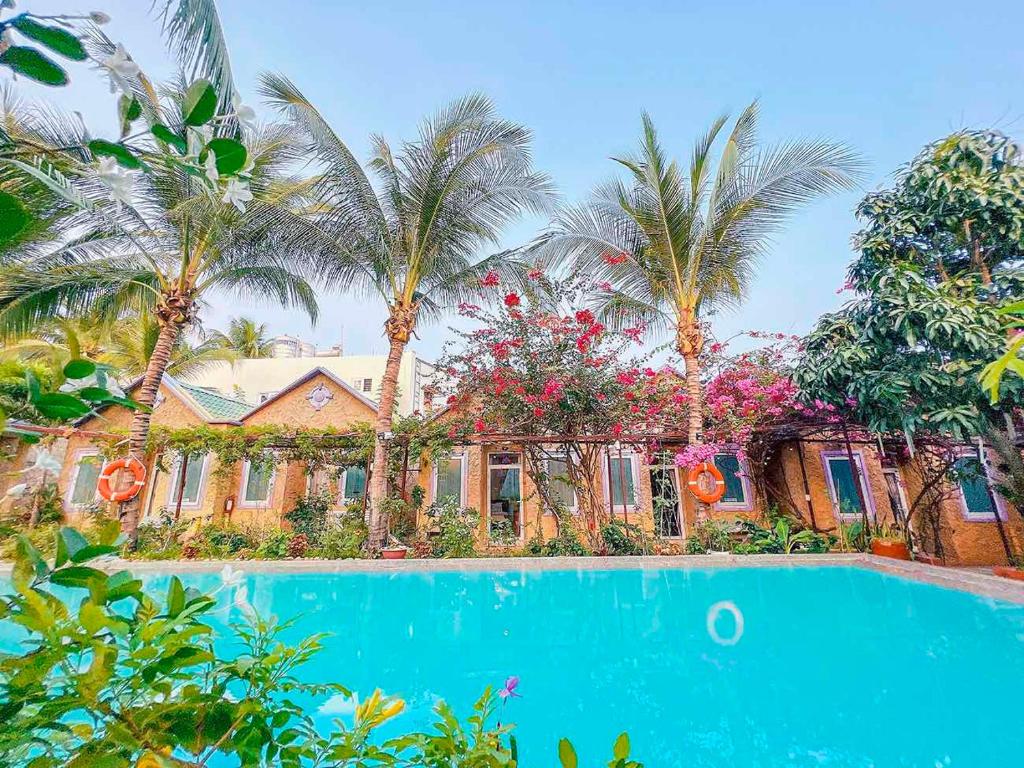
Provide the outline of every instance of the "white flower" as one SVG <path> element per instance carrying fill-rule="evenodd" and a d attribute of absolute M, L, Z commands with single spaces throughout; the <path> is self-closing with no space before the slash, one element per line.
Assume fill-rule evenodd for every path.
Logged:
<path fill-rule="evenodd" d="M 223 202 L 233 204 L 239 211 L 244 213 L 246 209 L 245 204 L 253 199 L 253 195 L 247 182 L 232 178 L 228 183 L 222 200 Z"/>
<path fill-rule="evenodd" d="M 232 96 L 232 103 L 234 110 L 234 114 L 243 125 L 249 128 L 256 128 L 257 117 L 255 109 L 243 102 L 240 95 L 235 91 Z"/>
<path fill-rule="evenodd" d="M 129 56 L 123 45 L 118 43 L 114 53 L 100 63 L 107 68 L 111 83 L 111 94 L 119 89 L 128 90 L 125 79 L 139 75 L 140 68 Z"/>
<path fill-rule="evenodd" d="M 234 604 L 242 613 L 247 619 L 251 619 L 255 618 L 256 614 L 254 609 L 248 600 L 248 590 L 246 585 L 242 585 L 235 593 L 234 600 Z"/>
<path fill-rule="evenodd" d="M 20 498 L 25 495 L 25 494 L 28 489 L 28 484 L 22 483 L 10 487 L 7 491 L 5 495 L 14 498 Z"/>
<path fill-rule="evenodd" d="M 108 14 L 98 11 L 91 11 L 88 18 L 94 23 L 98 25 L 104 25 L 110 22 L 111 18 Z"/>
<path fill-rule="evenodd" d="M 121 203 L 131 206 L 134 179 L 128 171 L 120 167 L 113 157 L 103 157 L 100 161 L 97 171 L 97 175 L 100 180 L 109 190 L 119 209 Z"/>
<path fill-rule="evenodd" d="M 219 179 L 219 173 L 217 169 L 215 152 L 208 151 L 205 163 L 206 175 L 209 180 L 215 185 Z"/>
<path fill-rule="evenodd" d="M 45 472 L 50 472 L 59 473 L 62 468 L 62 463 L 48 452 L 42 449 L 37 449 L 34 464 L 20 471 L 25 473 L 37 470 Z"/>
<path fill-rule="evenodd" d="M 234 568 L 231 564 L 227 564 L 221 572 L 220 577 L 224 586 L 228 588 L 232 588 L 240 585 L 244 576 L 244 571 Z"/>

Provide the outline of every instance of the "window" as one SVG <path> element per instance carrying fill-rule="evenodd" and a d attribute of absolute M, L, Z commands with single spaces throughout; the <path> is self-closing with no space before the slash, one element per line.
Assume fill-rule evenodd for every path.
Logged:
<path fill-rule="evenodd" d="M 518 453 L 501 452 L 488 455 L 489 536 L 496 543 L 511 543 L 522 537 L 521 468 L 521 459 Z"/>
<path fill-rule="evenodd" d="M 999 499 L 991 487 L 987 464 L 983 464 L 974 452 L 960 457 L 954 464 L 954 470 L 959 488 L 961 507 L 965 519 L 979 521 L 993 521 L 999 512 L 1000 519 L 1006 519 L 1000 507 Z"/>
<path fill-rule="evenodd" d="M 360 500 L 364 497 L 366 489 L 366 469 L 361 466 L 353 466 L 345 469 L 340 480 L 341 497 L 343 503 L 349 503 L 355 501 Z"/>
<path fill-rule="evenodd" d="M 609 457 L 607 464 L 610 477 L 612 506 L 620 509 L 624 506 L 628 508 L 636 506 L 636 496 L 634 472 L 634 457 L 630 455 L 614 456 Z"/>
<path fill-rule="evenodd" d="M 435 467 L 435 477 L 434 502 L 441 502 L 447 499 L 453 499 L 460 507 L 465 506 L 463 482 L 464 468 L 464 459 L 462 455 L 454 455 L 438 461 Z"/>
<path fill-rule="evenodd" d="M 655 532 L 657 536 L 667 538 L 681 538 L 683 534 L 683 522 L 681 513 L 679 487 L 679 472 L 674 462 L 674 455 L 669 451 L 659 451 L 653 458 L 650 470 L 652 505 Z"/>
<path fill-rule="evenodd" d="M 206 466 L 206 454 L 196 454 L 189 455 L 185 471 L 184 489 L 181 500 L 183 506 L 198 506 L 200 502 L 202 483 Z M 182 461 L 179 455 L 173 463 L 170 469 L 170 487 L 168 497 L 168 505 L 177 506 L 179 483 L 181 477 Z"/>
<path fill-rule="evenodd" d="M 548 459 L 546 471 L 548 476 L 548 485 L 552 500 L 556 502 L 566 510 L 574 513 L 577 507 L 576 490 L 569 480 L 567 462 L 564 457 Z M 553 513 L 555 510 L 548 509 L 547 513 Z"/>
<path fill-rule="evenodd" d="M 274 469 L 272 462 L 262 465 L 255 466 L 246 460 L 244 464 L 241 504 L 249 506 L 263 505 L 269 502 L 273 485 Z"/>
<path fill-rule="evenodd" d="M 751 509 L 746 474 L 736 453 L 721 453 L 714 456 L 714 464 L 722 474 L 725 482 L 725 491 L 717 506 L 724 509 L 738 509 L 747 510 Z"/>
<path fill-rule="evenodd" d="M 363 393 L 368 393 L 372 392 L 372 385 L 373 381 L 372 378 L 358 378 L 354 380 L 354 385 L 357 390 Z"/>
<path fill-rule="evenodd" d="M 867 508 L 867 514 L 873 518 L 872 498 L 865 482 L 862 456 L 858 453 L 853 454 L 857 470 L 857 480 L 855 481 L 847 453 L 823 453 L 829 490 L 834 511 L 842 517 L 855 517 L 861 514 L 860 502 L 855 482 L 859 482 Z"/>
<path fill-rule="evenodd" d="M 103 464 L 102 458 L 96 453 L 81 454 L 75 466 L 74 475 L 71 485 L 71 491 L 69 500 L 71 505 L 87 505 L 93 503 L 97 497 L 97 485 Z"/>

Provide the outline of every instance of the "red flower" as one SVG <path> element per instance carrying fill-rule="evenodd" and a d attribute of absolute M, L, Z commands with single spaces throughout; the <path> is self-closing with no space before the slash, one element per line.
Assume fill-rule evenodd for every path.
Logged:
<path fill-rule="evenodd" d="M 505 307 L 513 308 L 519 306 L 521 303 L 520 297 L 516 293 L 512 292 L 507 294 L 504 299 Z"/>
<path fill-rule="evenodd" d="M 485 422 L 481 419 L 477 419 L 474 423 L 474 429 L 477 433 L 481 433 L 485 430 L 486 426 Z"/>
<path fill-rule="evenodd" d="M 628 259 L 628 255 L 624 252 L 620 252 L 616 254 L 609 251 L 603 254 L 603 260 L 610 265 L 616 265 L 624 263 Z"/>
<path fill-rule="evenodd" d="M 537 280 L 544 276 L 544 272 L 540 268 L 536 268 L 531 269 L 527 274 L 528 279 L 533 280 Z"/>
<path fill-rule="evenodd" d="M 623 433 L 623 426 L 619 423 L 615 423 L 611 428 L 611 432 L 613 436 L 618 437 Z"/>
<path fill-rule="evenodd" d="M 493 270 L 489 270 L 481 280 L 481 285 L 485 287 L 493 287 L 499 285 L 500 281 L 498 273 Z"/>
<path fill-rule="evenodd" d="M 576 312 L 575 317 L 576 321 L 582 325 L 586 325 L 588 326 L 593 324 L 595 319 L 593 313 L 588 310 L 581 310 Z"/>
<path fill-rule="evenodd" d="M 447 398 L 447 403 L 448 405 L 452 405 L 456 403 L 458 399 L 456 395 L 452 395 Z"/>
<path fill-rule="evenodd" d="M 534 407 L 532 410 L 534 417 L 539 418 L 543 416 L 544 412 L 542 408 L 538 407 Z"/>

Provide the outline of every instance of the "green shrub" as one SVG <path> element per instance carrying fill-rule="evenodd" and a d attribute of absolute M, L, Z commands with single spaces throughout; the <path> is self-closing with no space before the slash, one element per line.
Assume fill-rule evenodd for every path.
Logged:
<path fill-rule="evenodd" d="M 262 559 L 283 559 L 288 556 L 290 543 L 294 535 L 292 532 L 278 529 L 270 529 L 261 538 L 258 545 L 255 550 L 255 557 Z"/>
<path fill-rule="evenodd" d="M 159 522 L 146 522 L 138 527 L 138 543 L 133 552 L 129 547 L 125 547 L 121 553 L 123 557 L 154 560 L 178 559 L 182 553 L 181 538 L 190 524 L 186 521 L 174 522 L 172 517 L 166 509 L 162 509 Z"/>
<path fill-rule="evenodd" d="M 358 558 L 363 555 L 363 549 L 368 533 L 365 523 L 361 514 L 355 513 L 345 513 L 339 518 L 328 523 L 307 551 L 306 556 L 328 559 L 345 559 Z"/>
<path fill-rule="evenodd" d="M 471 508 L 460 508 L 456 500 L 447 498 L 429 507 L 426 515 L 433 520 L 439 532 L 432 540 L 432 550 L 435 557 L 446 558 L 467 558 L 476 556 L 476 537 L 480 520 L 479 512 Z"/>
<path fill-rule="evenodd" d="M 529 541 L 523 551 L 517 554 L 534 557 L 553 557 L 566 556 L 577 557 L 588 556 L 592 554 L 581 541 L 576 531 L 568 525 L 563 524 L 558 535 L 546 541 L 542 539 L 540 535 L 536 536 Z"/>
<path fill-rule="evenodd" d="M 327 526 L 330 512 L 334 504 L 334 498 L 332 493 L 328 491 L 321 491 L 305 495 L 296 500 L 294 508 L 285 515 L 284 519 L 290 523 L 293 531 L 297 534 L 305 535 L 309 541 L 316 542 L 319 536 Z"/>
<path fill-rule="evenodd" d="M 642 530 L 637 526 L 613 517 L 601 530 L 601 536 L 608 554 L 617 556 L 622 555 L 636 555 L 649 554 L 650 550 L 646 542 Z"/>
<path fill-rule="evenodd" d="M 732 541 L 729 534 L 730 525 L 722 521 L 709 519 L 695 524 L 693 533 L 687 538 L 686 545 L 687 554 L 704 554 L 710 552 L 730 551 L 732 547 Z"/>

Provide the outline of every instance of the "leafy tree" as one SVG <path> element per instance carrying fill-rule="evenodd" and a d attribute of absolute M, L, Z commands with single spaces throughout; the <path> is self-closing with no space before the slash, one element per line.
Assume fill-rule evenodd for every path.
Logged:
<path fill-rule="evenodd" d="M 238 317 L 231 320 L 226 333 L 215 332 L 211 340 L 221 348 L 234 353 L 243 358 L 250 359 L 273 357 L 273 343 L 267 336 L 267 325 L 246 317 Z"/>
<path fill-rule="evenodd" d="M 1006 346 L 1004 311 L 1024 294 L 1024 273 L 1018 268 L 1024 248 L 1024 173 L 1016 145 L 994 132 L 969 131 L 955 134 L 926 148 L 910 165 L 900 171 L 892 188 L 866 197 L 856 212 L 864 225 L 854 240 L 861 253 L 849 269 L 849 284 L 859 295 L 837 312 L 824 316 L 806 340 L 806 351 L 796 369 L 797 382 L 807 396 L 838 404 L 848 400 L 857 419 L 876 432 L 942 432 L 959 438 L 988 433 L 1001 418 L 977 386 L 981 370 Z M 1006 381 L 999 397 L 1007 407 L 1020 403 L 1024 390 L 1020 381 Z"/>
<path fill-rule="evenodd" d="M 396 153 L 383 137 L 373 138 L 374 153 L 368 167 L 377 181 L 376 187 L 350 151 L 305 96 L 285 78 L 273 74 L 263 78 L 262 93 L 292 121 L 293 130 L 303 138 L 302 154 L 320 168 L 314 192 L 321 211 L 315 218 L 315 236 L 306 237 L 301 246 L 322 251 L 329 283 L 357 292 L 381 297 L 389 311 L 384 330 L 390 347 L 380 390 L 376 445 L 370 479 L 370 549 L 379 549 L 387 534 L 387 515 L 381 504 L 387 493 L 385 434 L 391 432 L 401 357 L 419 321 L 433 319 L 479 292 L 481 280 L 492 270 L 508 272 L 515 264 L 506 252 L 480 259 L 476 251 L 496 241 L 504 225 L 524 211 L 544 211 L 548 205 L 552 189 L 547 177 L 533 170 L 529 151 L 530 133 L 525 127 L 498 117 L 491 102 L 479 94 L 459 99 L 422 124 L 418 140 L 404 143 Z"/>
<path fill-rule="evenodd" d="M 599 307 L 605 322 L 659 328 L 670 327 L 674 332 L 674 347 L 684 360 L 690 404 L 688 431 L 691 444 L 700 442 L 702 418 L 701 361 L 707 337 L 704 321 L 713 309 L 742 301 L 757 264 L 788 215 L 814 198 L 850 186 L 860 164 L 851 150 L 829 141 L 791 142 L 769 147 L 757 146 L 758 105 L 754 102 L 737 119 L 714 168 L 711 152 L 728 118 L 720 116 L 695 144 L 688 170 L 666 157 L 650 117 L 643 114 L 643 133 L 637 155 L 615 159 L 628 173 L 628 181 L 618 180 L 598 188 L 591 203 L 562 209 L 552 229 L 541 237 L 536 248 L 544 258 L 570 264 L 573 271 L 609 283 Z"/>
<path fill-rule="evenodd" d="M 42 157 L 34 165 L 9 157 L 1 161 L 47 186 L 80 209 L 67 220 L 63 238 L 41 256 L 30 252 L 0 273 L 0 331 L 8 337 L 25 333 L 50 318 L 78 316 L 88 310 L 115 317 L 129 310 L 147 309 L 160 327 L 137 397 L 145 406 L 152 403 L 182 332 L 194 323 L 202 300 L 215 292 L 254 296 L 300 307 L 315 316 L 315 295 L 304 277 L 313 273 L 314 262 L 303 252 L 286 253 L 281 244 L 295 241 L 306 228 L 300 211 L 307 201 L 308 181 L 289 175 L 297 154 L 285 127 L 244 125 L 254 115 L 239 103 L 231 116 L 216 116 L 218 95 L 209 81 L 200 78 L 186 88 L 168 88 L 166 98 L 158 99 L 152 86 L 126 52 L 93 29 L 90 43 L 121 95 L 122 137 L 119 141 L 95 139 L 75 144 L 75 152 L 85 152 L 90 162 L 76 162 L 73 178 L 60 173 Z M 144 456 L 150 412 L 142 408 L 133 418 L 129 446 L 131 455 Z M 138 498 L 121 508 L 127 534 L 133 538 L 138 515 Z M 137 120 L 146 126 L 135 136 L 128 135 Z"/>

